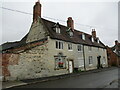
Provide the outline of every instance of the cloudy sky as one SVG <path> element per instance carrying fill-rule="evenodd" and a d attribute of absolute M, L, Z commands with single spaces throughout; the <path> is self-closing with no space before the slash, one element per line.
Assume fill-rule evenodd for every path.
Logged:
<path fill-rule="evenodd" d="M 61 24 L 66 25 L 66 21 L 68 17 L 72 17 L 75 23 L 75 29 L 91 34 L 91 28 L 95 28 L 97 33 L 97 37 L 99 37 L 102 42 L 106 45 L 110 46 L 114 45 L 114 42 L 117 38 L 118 40 L 118 2 L 119 0 L 76 0 L 40 0 L 40 1 L 42 5 L 42 17 L 55 22 L 59 22 Z M 0 2 L 0 6 L 7 8 L 24 12 L 30 13 L 31 14 L 26 14 L 18 12 L 8 10 L 0 8 L 1 13 L 0 14 L 0 23 L 0 27 L 2 27 L 0 30 L 0 36 L 2 36 L 2 38 L 0 42 L 0 44 L 7 42 L 11 42 L 20 40 L 21 38 L 27 34 L 30 28 L 32 21 L 33 6 L 37 0 L 26 0 L 26 2 L 23 0 L 17 0 L 17 2 L 14 0 L 4 0 L 4 2 L 2 1 Z"/>

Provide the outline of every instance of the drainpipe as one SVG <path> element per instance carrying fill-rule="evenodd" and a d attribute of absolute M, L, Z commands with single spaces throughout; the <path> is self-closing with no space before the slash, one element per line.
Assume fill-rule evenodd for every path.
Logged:
<path fill-rule="evenodd" d="M 85 56 L 84 45 L 83 46 L 83 52 L 84 64 L 84 69 L 86 72 L 85 60 Z"/>

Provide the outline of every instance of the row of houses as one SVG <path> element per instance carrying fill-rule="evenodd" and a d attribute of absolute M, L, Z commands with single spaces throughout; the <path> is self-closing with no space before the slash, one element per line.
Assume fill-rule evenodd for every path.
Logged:
<path fill-rule="evenodd" d="M 33 21 L 31 27 L 29 31 L 20 41 L 14 42 L 8 42 L 1 45 L 2 50 L 0 55 L 2 64 L 2 74 L 4 77 L 4 81 L 11 80 L 12 80 L 32 79 L 37 78 L 46 77 L 59 75 L 72 73 L 75 71 L 83 71 L 108 67 L 108 55 L 106 46 L 103 44 L 101 40 L 97 37 L 95 28 L 94 30 L 93 28 L 90 35 L 81 31 L 75 29 L 74 26 L 74 21 L 72 17 L 68 17 L 67 23 L 66 21 L 67 26 L 62 25 L 58 22 L 56 23 L 42 18 L 41 15 L 41 5 L 39 1 L 35 3 L 33 10 Z"/>

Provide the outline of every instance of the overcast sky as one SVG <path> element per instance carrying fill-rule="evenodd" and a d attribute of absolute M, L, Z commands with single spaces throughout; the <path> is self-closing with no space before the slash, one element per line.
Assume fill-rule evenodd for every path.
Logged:
<path fill-rule="evenodd" d="M 56 22 L 58 22 L 61 24 L 66 25 L 66 22 L 58 21 L 61 20 L 66 21 L 69 16 L 72 17 L 75 23 L 75 29 L 91 34 L 91 28 L 95 28 L 97 33 L 97 37 L 106 45 L 110 46 L 114 45 L 114 41 L 118 39 L 118 2 L 119 0 L 79 0 L 79 3 L 78 0 L 40 0 L 40 1 L 42 5 L 42 16 L 43 18 L 48 17 L 56 19 L 56 20 L 51 19 L 47 18 L 46 19 Z M 0 33 L 1 35 L 2 33 L 2 40 L 0 43 L 1 44 L 7 42 L 11 42 L 20 40 L 23 37 L 27 34 L 31 26 L 33 16 L 28 14 L 18 13 L 20 12 L 15 12 L 3 9 L 0 8 L 0 11 L 2 11 L 2 13 L 0 13 L 0 21 L 2 18 L 2 22 L 0 22 L 0 27 L 2 27 Z M 30 13 L 33 13 L 33 7 L 35 3 L 38 0 L 31 0 L 24 2 L 24 0 L 17 0 L 17 2 L 14 1 L 16 0 L 4 0 L 4 2 L 2 2 L 2 7 L 4 7 L 12 9 Z M 1 6 L 1 1 L 0 4 Z"/>

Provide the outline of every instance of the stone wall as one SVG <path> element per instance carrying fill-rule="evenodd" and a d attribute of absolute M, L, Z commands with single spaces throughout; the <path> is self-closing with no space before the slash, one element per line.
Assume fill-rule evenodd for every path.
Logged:
<path fill-rule="evenodd" d="M 84 58 L 83 51 L 79 52 L 78 53 L 77 46 L 79 44 L 73 44 L 72 42 L 72 50 L 68 50 L 68 43 L 71 43 L 69 42 L 62 41 L 64 46 L 63 49 L 56 49 L 56 46 L 55 41 L 60 41 L 62 40 L 58 40 L 52 39 L 49 38 L 49 44 L 48 42 L 49 46 L 48 44 L 49 48 L 49 54 L 51 57 L 48 57 L 52 60 L 54 60 L 54 57 L 53 56 L 57 55 L 60 51 L 61 52 L 66 56 L 66 61 L 69 60 L 73 60 L 74 68 L 79 68 L 80 70 L 84 70 L 84 65 L 82 66 L 80 66 L 80 62 L 79 59 L 82 59 L 84 63 Z M 106 49 L 96 47 L 92 47 L 92 51 L 90 51 L 88 50 L 88 46 L 84 46 L 85 58 L 85 64 L 86 70 L 95 69 L 97 68 L 97 56 L 101 56 L 101 63 L 103 67 L 107 67 L 108 66 L 107 57 Z M 94 57 L 93 58 L 93 64 L 91 65 L 89 65 L 88 58 L 90 56 Z M 103 65 L 103 57 L 105 57 L 105 62 Z"/>
<path fill-rule="evenodd" d="M 17 65 L 10 65 L 9 64 L 8 69 L 10 73 L 9 81 L 10 80 L 15 80 L 30 79 L 44 77 L 48 76 L 49 71 L 50 71 L 48 67 L 47 68 L 48 60 L 46 58 L 48 55 L 48 47 L 47 43 L 44 43 L 44 44 L 30 49 L 25 51 L 26 52 L 20 53 L 19 54 L 19 61 Z"/>
<path fill-rule="evenodd" d="M 4 53 L 6 54 L 1 54 L 0 56 L 3 58 L 0 58 L 2 60 L 0 60 L 2 63 L 2 76 L 4 76 L 4 80 L 8 80 L 9 76 L 11 76 L 10 70 L 9 69 L 9 65 L 14 65 L 12 66 L 17 65 L 18 65 L 19 59 L 19 54 L 15 54 L 11 53 L 13 54 L 9 53 Z"/>
<path fill-rule="evenodd" d="M 86 65 L 85 63 L 86 70 L 95 69 L 97 69 L 98 62 L 97 57 L 100 56 L 101 56 L 100 63 L 101 63 L 103 67 L 107 67 L 108 66 L 107 55 L 106 49 L 96 47 L 92 47 L 92 49 L 93 50 L 89 51 L 88 46 L 84 46 L 85 54 L 85 61 Z M 92 56 L 93 60 L 93 64 L 90 65 L 89 62 L 89 56 Z M 105 57 L 105 62 L 104 64 L 103 57 Z"/>
<path fill-rule="evenodd" d="M 31 27 L 26 40 L 26 43 L 35 41 L 40 40 L 46 37 L 48 33 L 45 26 L 44 25 L 41 19 L 41 18 L 38 17 L 38 21 L 36 23 L 32 23 Z"/>

